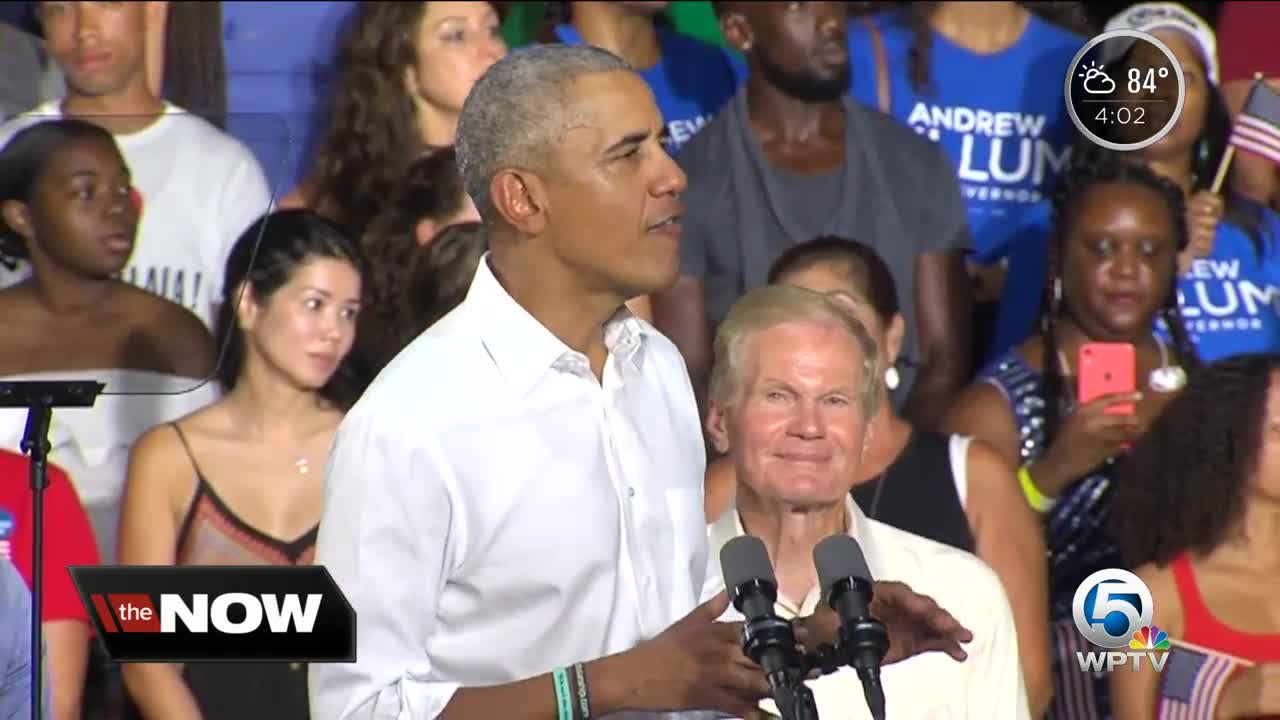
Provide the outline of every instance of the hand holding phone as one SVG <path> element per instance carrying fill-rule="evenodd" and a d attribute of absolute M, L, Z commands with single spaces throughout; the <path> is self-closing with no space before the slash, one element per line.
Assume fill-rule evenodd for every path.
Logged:
<path fill-rule="evenodd" d="M 1083 344 L 1079 351 L 1077 366 L 1077 395 L 1080 405 L 1086 405 L 1107 395 L 1129 395 L 1136 392 L 1136 355 L 1134 345 L 1127 343 L 1109 343 L 1091 342 Z M 1107 405 L 1106 414 L 1119 415 L 1133 415 L 1137 411 L 1134 403 L 1117 403 Z"/>
<path fill-rule="evenodd" d="M 1077 405 L 1063 421 L 1061 426 L 1039 464 L 1043 464 L 1042 471 L 1036 478 L 1041 491 L 1050 496 L 1057 496 L 1071 484 L 1130 446 L 1139 432 L 1136 407 L 1142 396 L 1135 389 L 1135 353 L 1132 345 L 1113 343 L 1088 343 L 1080 349 L 1077 367 Z"/>

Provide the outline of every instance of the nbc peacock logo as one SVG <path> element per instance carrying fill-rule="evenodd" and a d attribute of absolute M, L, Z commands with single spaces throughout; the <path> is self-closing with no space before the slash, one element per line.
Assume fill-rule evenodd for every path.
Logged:
<path fill-rule="evenodd" d="M 1170 650 L 1170 643 L 1167 633 L 1163 631 L 1157 626 L 1144 626 L 1134 632 L 1128 646 L 1132 650 Z"/>

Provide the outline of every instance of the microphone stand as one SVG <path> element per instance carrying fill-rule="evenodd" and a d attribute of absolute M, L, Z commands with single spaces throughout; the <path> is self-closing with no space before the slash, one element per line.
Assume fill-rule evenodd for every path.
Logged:
<path fill-rule="evenodd" d="M 43 511 L 43 493 L 48 486 L 47 461 L 51 446 L 48 438 L 53 408 L 92 407 L 106 385 L 95 381 L 18 381 L 0 383 L 0 408 L 27 408 L 27 418 L 21 445 L 22 452 L 30 456 L 30 484 L 32 491 L 31 631 L 31 720 L 43 720 L 43 679 L 44 659 L 42 635 L 43 553 L 44 520 Z"/>

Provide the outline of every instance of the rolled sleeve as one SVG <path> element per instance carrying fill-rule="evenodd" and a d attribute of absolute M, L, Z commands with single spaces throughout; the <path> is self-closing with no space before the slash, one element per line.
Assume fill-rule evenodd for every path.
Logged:
<path fill-rule="evenodd" d="M 325 506 L 318 539 L 316 563 L 326 567 L 353 606 L 357 619 L 357 660 L 353 663 L 313 664 L 310 668 L 310 710 L 314 720 L 423 720 L 438 717 L 460 685 L 433 680 L 428 644 L 436 629 L 438 596 L 455 557 L 454 514 L 451 472 L 438 449 L 419 428 L 382 416 L 358 415 L 356 407 L 337 431 L 326 475 Z"/>

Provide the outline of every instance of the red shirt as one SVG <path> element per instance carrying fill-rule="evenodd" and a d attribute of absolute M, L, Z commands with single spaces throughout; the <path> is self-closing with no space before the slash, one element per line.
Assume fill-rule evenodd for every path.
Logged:
<path fill-rule="evenodd" d="M 76 565 L 95 565 L 99 563 L 98 551 L 87 515 L 66 473 L 50 463 L 47 473 L 49 484 L 44 493 L 44 551 L 42 560 L 44 565 L 42 618 L 44 622 L 70 619 L 88 622 L 87 614 L 66 567 Z M 0 561 L 8 556 L 30 587 L 32 578 L 32 493 L 30 483 L 28 457 L 0 449 Z"/>
<path fill-rule="evenodd" d="M 1217 33 L 1221 83 L 1252 78 L 1254 72 L 1261 72 L 1266 77 L 1280 77 L 1280 46 L 1275 41 L 1276 28 L 1280 26 L 1280 4 L 1272 2 L 1244 2 L 1235 1 L 1224 3 L 1220 12 Z"/>

